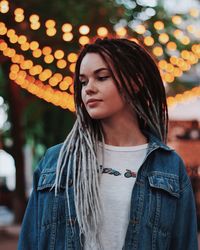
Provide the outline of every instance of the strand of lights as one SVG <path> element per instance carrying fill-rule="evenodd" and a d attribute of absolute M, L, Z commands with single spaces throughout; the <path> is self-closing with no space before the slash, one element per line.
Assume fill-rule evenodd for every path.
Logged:
<path fill-rule="evenodd" d="M 30 24 L 30 28 L 34 30 L 38 30 L 40 28 L 41 24 L 39 20 L 40 19 L 38 15 L 34 14 L 29 17 Z"/>
<path fill-rule="evenodd" d="M 9 48 L 6 42 L 2 40 L 0 42 L 0 51 L 2 51 L 4 55 L 5 56 L 10 57 L 13 64 L 11 68 L 11 72 L 12 70 L 16 74 L 20 69 L 26 71 L 24 70 L 28 70 L 30 75 L 35 77 L 37 74 L 40 81 L 44 82 L 48 80 L 49 85 L 54 86 L 52 87 L 58 86 L 61 91 L 65 91 L 69 88 L 70 93 L 74 94 L 73 93 L 72 81 L 73 81 L 71 76 L 63 76 L 62 74 L 58 73 L 53 74 L 53 72 L 49 69 L 43 69 L 41 65 L 33 65 L 33 62 L 30 60 L 25 60 L 24 56 L 22 55 L 16 54 L 15 50 L 11 48 Z M 70 61 L 72 62 L 76 60 L 77 55 L 74 53 L 70 53 L 68 56 Z"/>
<path fill-rule="evenodd" d="M 28 51 L 28 50 L 32 51 L 32 53 L 33 57 L 38 58 L 40 58 L 43 54 L 44 58 L 44 63 L 49 64 L 53 63 L 54 59 L 58 59 L 56 64 L 59 69 L 63 69 L 66 68 L 67 64 L 67 60 L 62 58 L 65 56 L 67 59 L 68 57 L 69 56 L 65 55 L 64 51 L 59 49 L 54 52 L 54 54 L 53 55 L 52 48 L 48 46 L 43 47 L 43 49 L 38 48 L 41 47 L 37 41 L 33 41 L 29 42 L 27 41 L 27 37 L 24 35 L 17 35 L 14 29 L 7 29 L 4 22 L 0 22 L 0 35 L 6 35 L 11 43 L 17 43 L 19 44 L 22 51 Z M 74 64 L 73 64 L 69 66 L 69 69 L 73 74 L 74 70 Z"/>
<path fill-rule="evenodd" d="M 15 17 L 15 21 L 18 22 L 23 22 L 25 17 L 24 14 L 24 10 L 20 8 L 16 8 L 14 12 Z"/>
<path fill-rule="evenodd" d="M 66 92 L 61 92 L 57 90 L 54 90 L 51 86 L 47 85 L 44 85 L 41 80 L 37 80 L 32 76 L 28 75 L 24 70 L 21 70 L 17 71 L 19 70 L 13 67 L 16 65 L 12 65 L 10 70 L 9 77 L 12 80 L 21 87 L 25 89 L 29 92 L 37 96 L 37 97 L 55 105 L 55 106 L 59 106 L 64 109 L 68 109 L 73 112 L 75 111 L 74 100 L 72 95 Z"/>
<path fill-rule="evenodd" d="M 18 55 L 14 49 L 7 46 L 0 44 L 0 48 L 3 52 L 3 55 L 11 58 L 11 60 L 14 64 L 12 69 L 17 70 L 18 65 L 20 74 L 24 75 L 24 71 L 26 74 L 25 79 L 33 79 L 43 84 L 43 82 L 48 81 L 48 85 L 43 86 L 49 87 L 55 91 L 60 91 L 53 88 L 59 86 L 59 89 L 64 91 L 68 89 L 73 94 L 72 78 L 68 76 L 63 77 L 60 73 L 53 74 L 50 69 L 43 69 L 41 65 L 33 65 L 32 60 L 25 60 L 23 55 Z M 63 50 L 58 49 L 52 53 L 52 48 L 47 46 L 41 49 L 38 42 L 34 41 L 29 43 L 25 35 L 17 36 L 15 30 L 11 29 L 8 30 L 6 26 L 0 23 L 0 35 L 8 35 L 10 43 L 14 44 L 16 43 L 20 44 L 21 50 L 24 51 L 31 50 L 33 57 L 38 58 L 44 56 L 45 63 L 49 64 L 55 62 L 56 58 L 56 64 L 58 68 L 63 69 L 68 65 L 69 69 L 73 74 L 77 57 L 76 53 L 71 53 L 65 57 Z M 182 72 L 190 69 L 192 65 L 197 63 L 200 56 L 200 45 L 196 44 L 192 46 L 192 51 L 182 50 L 179 57 L 171 56 L 169 62 L 163 60 L 159 60 L 159 66 L 163 80 L 168 83 L 174 82 L 175 77 L 181 76 Z M 165 44 L 167 49 L 170 51 L 175 51 L 177 47 L 176 43 L 169 40 L 169 35 L 165 33 L 165 24 L 161 21 L 158 20 L 153 24 L 159 35 L 158 39 L 161 45 L 154 45 L 155 41 L 151 36 L 144 37 L 144 44 L 149 47 L 154 46 L 152 49 L 153 54 L 159 58 L 163 55 L 163 49 L 161 44 Z M 88 25 L 81 25 L 78 30 L 80 34 L 79 42 L 82 46 L 86 44 L 91 40 L 88 36 L 90 29 Z M 73 40 L 72 26 L 69 22 L 62 25 L 63 37 L 64 41 L 69 42 Z M 56 20 L 50 19 L 45 21 L 46 32 L 47 36 L 55 36 L 57 32 L 56 28 Z M 181 29 L 176 29 L 173 33 L 174 37 L 184 45 L 190 44 L 190 39 Z M 36 30 L 41 27 L 40 18 L 37 14 L 33 14 L 29 18 L 31 29 Z M 16 8 L 14 12 L 16 22 L 22 22 L 24 19 L 24 10 L 20 8 Z M 115 30 L 117 37 L 127 37 L 128 30 L 124 27 L 117 27 Z M 9 11 L 9 6 L 8 1 L 0 1 L 0 13 L 6 13 Z M 145 35 L 146 31 L 146 27 L 142 24 L 135 26 L 135 32 L 140 35 Z M 197 37 L 200 37 L 200 32 L 192 25 L 188 25 L 186 30 Z M 97 30 L 97 36 L 104 37 L 108 35 L 108 30 L 104 27 L 99 27 Z M 177 15 L 176 15 L 171 18 L 173 23 L 178 26 L 182 23 L 182 17 Z M 200 15 L 196 9 L 190 10 L 190 15 L 196 18 Z M 134 40 L 137 42 L 136 38 L 130 38 L 130 40 Z M 34 79 L 38 74 L 39 80 Z M 29 74 L 25 72 L 29 70 Z"/>
<path fill-rule="evenodd" d="M 178 104 L 179 103 L 186 102 L 184 101 L 190 100 L 196 97 L 200 97 L 200 87 L 198 86 L 199 87 L 195 87 L 190 90 L 186 91 L 181 94 L 177 94 L 176 96 L 172 97 L 168 97 L 167 99 L 167 103 L 168 107 L 170 107 Z"/>
<path fill-rule="evenodd" d="M 182 50 L 180 53 L 180 57 L 171 56 L 170 58 L 170 62 L 169 63 L 165 60 L 160 60 L 158 64 L 163 80 L 168 83 L 172 83 L 175 79 L 175 77 L 179 77 L 183 74 L 182 73 L 187 71 L 190 70 L 191 66 L 198 63 L 200 56 L 200 45 L 198 44 L 194 44 L 191 49 L 191 51 L 187 50 Z"/>

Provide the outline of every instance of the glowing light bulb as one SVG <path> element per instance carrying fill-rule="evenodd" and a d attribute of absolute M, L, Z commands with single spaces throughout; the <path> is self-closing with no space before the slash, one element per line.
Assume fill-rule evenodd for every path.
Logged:
<path fill-rule="evenodd" d="M 87 35 L 90 31 L 90 29 L 87 25 L 83 25 L 79 27 L 79 31 L 81 35 Z"/>
<path fill-rule="evenodd" d="M 173 51 L 177 49 L 177 46 L 175 42 L 168 42 L 167 45 L 167 49 L 172 50 Z"/>
<path fill-rule="evenodd" d="M 35 14 L 34 14 L 29 17 L 29 21 L 32 23 L 37 23 L 39 20 L 39 16 Z"/>
<path fill-rule="evenodd" d="M 9 37 L 9 38 L 15 35 L 16 34 L 14 29 L 8 29 L 7 32 L 7 37 Z M 0 26 L 0 28 L 1 28 L 1 27 Z"/>
<path fill-rule="evenodd" d="M 46 47 L 43 47 L 42 51 L 43 55 L 47 55 L 51 54 L 52 50 L 52 48 L 48 46 L 44 46 Z"/>
<path fill-rule="evenodd" d="M 72 30 L 72 25 L 70 23 L 66 23 L 62 25 L 62 31 L 65 32 L 71 32 Z"/>
<path fill-rule="evenodd" d="M 26 42 L 22 44 L 21 43 L 21 48 L 24 52 L 25 51 L 29 50 L 30 46 L 31 45 L 27 42 Z"/>
<path fill-rule="evenodd" d="M 164 29 L 164 23 L 161 21 L 156 21 L 154 24 L 154 28 L 157 30 L 161 30 Z"/>
<path fill-rule="evenodd" d="M 49 28 L 46 30 L 46 34 L 51 37 L 52 35 L 53 37 L 56 33 L 57 32 L 55 28 Z"/>
<path fill-rule="evenodd" d="M 182 22 L 182 18 L 180 16 L 176 15 L 172 17 L 172 22 L 177 25 L 181 24 Z"/>
<path fill-rule="evenodd" d="M 9 5 L 8 1 L 4 0 L 2 0 L 0 3 L 0 12 L 4 14 L 8 12 L 9 10 Z"/>
<path fill-rule="evenodd" d="M 57 61 L 57 67 L 61 69 L 65 68 L 67 66 L 67 62 L 63 59 L 61 59 Z"/>
<path fill-rule="evenodd" d="M 108 31 L 107 28 L 103 27 L 99 27 L 97 30 L 97 32 L 98 36 L 102 37 L 106 37 L 108 35 Z"/>
<path fill-rule="evenodd" d="M 73 34 L 71 33 L 64 33 L 63 36 L 63 40 L 67 42 L 71 41 L 73 38 Z"/>
<path fill-rule="evenodd" d="M 74 73 L 75 72 L 75 68 L 76 64 L 74 63 L 72 63 L 69 67 L 70 71 Z"/>
<path fill-rule="evenodd" d="M 144 25 L 137 25 L 135 29 L 135 31 L 139 34 L 144 34 L 146 31 L 146 29 Z"/>
<path fill-rule="evenodd" d="M 167 35 L 169 34 L 163 33 L 159 35 L 159 41 L 164 44 L 168 42 L 169 40 L 169 36 Z"/>
<path fill-rule="evenodd" d="M 126 28 L 122 27 L 120 27 L 116 29 L 116 34 L 121 37 L 122 37 L 126 36 L 127 32 Z"/>
<path fill-rule="evenodd" d="M 153 54 L 159 57 L 163 55 L 163 51 L 162 47 L 159 47 L 157 46 L 153 48 Z"/>
<path fill-rule="evenodd" d="M 32 54 L 35 58 L 39 58 L 42 54 L 42 51 L 39 49 L 37 49 L 33 51 Z"/>
<path fill-rule="evenodd" d="M 67 56 L 67 60 L 72 63 L 77 61 L 78 56 L 77 55 L 76 53 L 71 53 Z"/>
<path fill-rule="evenodd" d="M 64 52 L 61 50 L 56 50 L 54 54 L 54 57 L 57 59 L 62 59 L 64 56 Z"/>
<path fill-rule="evenodd" d="M 27 42 L 27 40 L 26 36 L 22 35 L 20 35 L 18 39 L 18 43 L 21 44 L 25 44 L 23 43 Z"/>
<path fill-rule="evenodd" d="M 23 15 L 24 11 L 22 8 L 16 8 L 14 12 L 15 15 Z"/>
<path fill-rule="evenodd" d="M 32 41 L 30 44 L 30 48 L 31 50 L 35 50 L 39 48 L 39 43 L 36 41 Z"/>
<path fill-rule="evenodd" d="M 49 54 L 51 55 L 45 55 L 44 60 L 47 64 L 49 64 L 53 62 L 54 60 L 54 59 L 53 55 Z"/>
<path fill-rule="evenodd" d="M 144 38 L 144 44 L 147 46 L 152 46 L 154 43 L 154 39 L 150 36 L 148 36 Z"/>
<path fill-rule="evenodd" d="M 8 48 L 8 46 L 6 42 L 2 41 L 1 43 L 0 41 L 0 51 L 3 51 Z"/>
<path fill-rule="evenodd" d="M 85 36 L 81 36 L 79 39 L 79 43 L 82 45 L 85 45 L 89 43 L 89 37 Z"/>
<path fill-rule="evenodd" d="M 45 24 L 46 28 L 54 28 L 56 24 L 56 22 L 54 20 L 50 19 L 46 21 Z"/>
<path fill-rule="evenodd" d="M 36 30 L 38 30 L 40 27 L 41 25 L 38 21 L 37 23 L 33 23 L 30 25 L 31 29 Z"/>

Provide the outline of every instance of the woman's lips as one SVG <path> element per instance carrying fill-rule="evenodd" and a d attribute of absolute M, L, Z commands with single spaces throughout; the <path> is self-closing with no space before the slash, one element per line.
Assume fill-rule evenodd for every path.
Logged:
<path fill-rule="evenodd" d="M 101 100 L 95 99 L 89 99 L 86 103 L 88 106 L 93 107 L 91 106 L 96 106 L 100 101 L 101 103 Z"/>

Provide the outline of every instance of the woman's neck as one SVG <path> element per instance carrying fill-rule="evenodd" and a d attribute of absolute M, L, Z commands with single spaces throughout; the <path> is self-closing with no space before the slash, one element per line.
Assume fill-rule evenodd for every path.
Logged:
<path fill-rule="evenodd" d="M 102 127 L 103 128 L 104 140 L 106 144 L 116 146 L 132 146 L 141 145 L 147 143 L 147 139 L 143 134 L 140 129 L 139 126 L 137 119 L 126 119 L 122 118 L 122 119 L 118 118 L 115 122 L 112 118 L 112 120 L 107 120 L 101 121 Z"/>

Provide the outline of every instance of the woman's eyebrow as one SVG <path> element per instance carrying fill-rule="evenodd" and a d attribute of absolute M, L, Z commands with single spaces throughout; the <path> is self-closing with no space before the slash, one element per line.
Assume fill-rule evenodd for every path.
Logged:
<path fill-rule="evenodd" d="M 96 74 L 102 71 L 106 70 L 110 72 L 111 71 L 107 68 L 100 68 L 98 69 L 97 69 L 92 73 Z M 85 74 L 81 74 L 78 76 L 83 77 L 85 76 Z"/>

